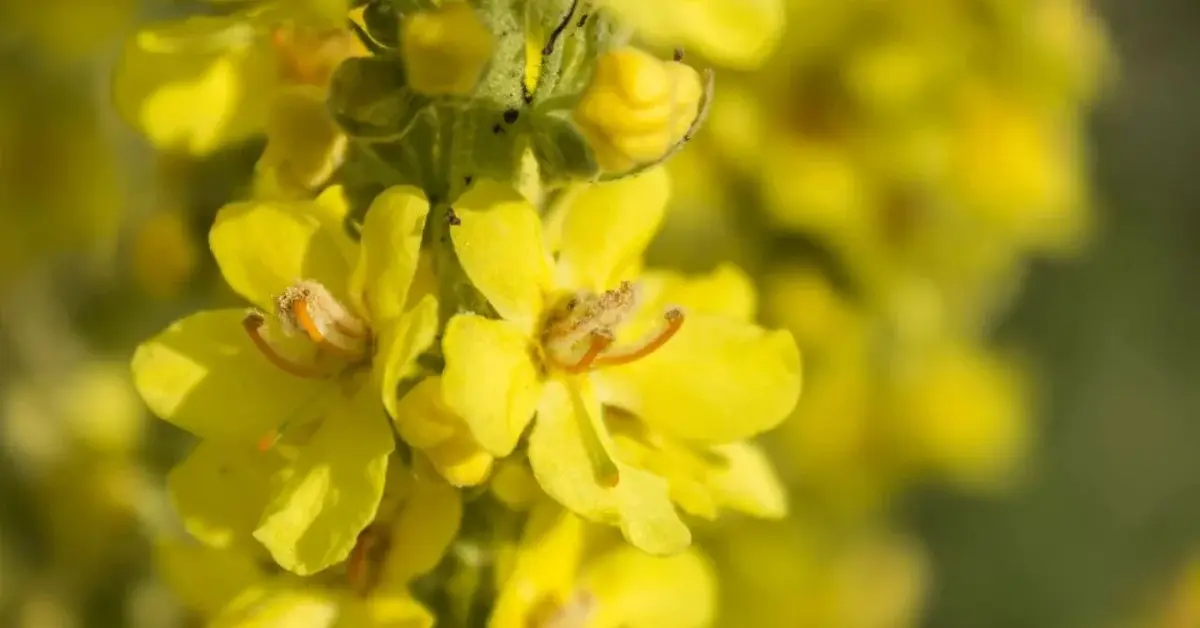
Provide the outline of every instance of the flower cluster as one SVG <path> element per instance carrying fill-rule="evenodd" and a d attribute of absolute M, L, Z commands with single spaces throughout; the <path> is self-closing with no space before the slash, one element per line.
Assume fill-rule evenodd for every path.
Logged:
<path fill-rule="evenodd" d="M 1031 381 L 1020 360 L 995 348 L 989 334 L 1035 256 L 1075 253 L 1088 239 L 1090 216 L 1082 119 L 1100 87 L 1108 50 L 1084 0 L 845 3 L 785 0 L 195 0 L 193 15 L 143 27 L 119 41 L 108 81 L 36 81 L 22 58 L 0 73 L 0 143 L 22 159 L 0 159 L 0 286 L 47 252 L 92 247 L 127 226 L 121 247 L 136 290 L 86 289 L 68 299 L 86 327 L 133 345 L 130 373 L 65 366 L 55 385 L 27 376 L 4 383 L 6 457 L 27 466 L 47 521 L 48 579 L 79 568 L 69 592 L 20 587 L 33 617 L 39 596 L 72 608 L 105 578 L 131 529 L 153 537 L 157 573 L 191 615 L 213 626 L 493 626 L 517 628 L 763 626 L 908 626 L 918 621 L 933 575 L 919 543 L 895 526 L 890 505 L 910 487 L 931 479 L 982 492 L 1012 485 L 1031 442 Z M 0 8 L 19 36 L 73 59 L 133 20 L 135 3 L 56 0 L 43 9 Z M 118 117 L 154 150 L 150 194 L 122 198 L 108 131 L 81 93 L 104 88 Z M 155 455 L 171 467 L 163 496 L 149 482 L 126 376 L 156 421 Z M 0 529 L 0 578 L 26 567 Z M 162 431 L 186 439 L 187 451 L 160 453 Z M 3 310 L 0 344 L 22 334 Z"/>
<path fill-rule="evenodd" d="M 703 135 L 669 164 L 680 192 L 656 253 L 702 266 L 716 255 L 732 256 L 753 272 L 764 295 L 764 319 L 792 331 L 806 359 L 806 389 L 792 417 L 766 439 L 804 522 L 772 529 L 779 545 L 818 542 L 832 554 L 853 554 L 893 518 L 890 506 L 906 488 L 929 479 L 978 493 L 1000 490 L 1019 482 L 1032 431 L 1030 378 L 1020 357 L 995 348 L 989 337 L 1033 257 L 1076 253 L 1088 240 L 1090 220 L 1086 147 L 1080 141 L 1087 110 L 1099 91 L 1108 59 L 1103 34 L 1085 2 L 1001 2 L 788 3 L 789 35 L 758 73 L 722 73 Z M 749 575 L 743 589 L 776 594 L 730 596 L 729 617 L 742 625 L 908 625 L 915 620 L 923 577 L 882 578 L 874 585 L 880 598 L 903 597 L 905 611 L 858 624 L 855 605 L 825 594 L 829 615 L 799 609 L 792 591 L 812 588 L 801 561 L 749 562 L 761 525 L 732 531 L 722 558 L 732 569 L 751 564 L 771 576 Z M 919 574 L 920 556 L 904 550 L 902 573 Z M 845 540 L 828 533 L 846 526 L 869 531 Z"/>
<path fill-rule="evenodd" d="M 504 2 L 376 2 L 329 11 L 333 3 L 247 3 L 232 13 L 146 30 L 129 42 L 114 80 L 125 118 L 163 149 L 202 155 L 249 136 L 266 137 L 247 196 L 219 209 L 208 232 L 208 246 L 225 282 L 246 305 L 191 313 L 140 344 L 132 358 L 133 383 L 152 412 L 200 439 L 167 481 L 186 536 L 166 536 L 156 548 L 164 576 L 190 608 L 218 625 L 431 625 L 435 620 L 505 626 L 708 626 L 715 615 L 716 577 L 708 558 L 692 544 L 692 524 L 733 512 L 772 520 L 787 516 L 786 493 L 755 437 L 778 426 L 794 409 L 801 389 L 801 357 L 792 332 L 761 327 L 752 279 L 730 263 L 690 275 L 647 263 L 645 252 L 664 222 L 673 184 L 662 164 L 700 128 L 712 89 L 711 74 L 632 46 L 621 33 L 627 8 L 569 1 L 514 7 Z"/>

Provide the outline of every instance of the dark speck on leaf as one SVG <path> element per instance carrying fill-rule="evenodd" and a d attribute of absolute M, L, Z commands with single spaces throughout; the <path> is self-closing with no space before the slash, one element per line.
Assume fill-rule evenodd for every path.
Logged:
<path fill-rule="evenodd" d="M 465 175 L 464 178 L 464 185 L 470 186 L 473 181 L 473 177 L 470 175 Z"/>
<path fill-rule="evenodd" d="M 452 208 L 448 208 L 446 217 L 447 223 L 451 226 L 457 226 L 461 224 L 461 220 Z"/>
<path fill-rule="evenodd" d="M 673 59 L 675 62 L 679 62 L 683 60 L 685 56 L 684 49 L 682 48 L 676 48 L 673 55 Z"/>
<path fill-rule="evenodd" d="M 504 122 L 511 125 L 517 121 L 519 116 L 519 112 L 515 109 L 507 109 L 503 114 L 503 118 Z"/>
<path fill-rule="evenodd" d="M 585 13 L 581 15 L 581 16 L 577 24 L 577 28 L 583 28 L 585 25 L 589 17 L 589 14 Z"/>
<path fill-rule="evenodd" d="M 498 123 L 492 127 L 492 130 L 493 134 L 501 134 L 505 132 L 504 128 Z"/>

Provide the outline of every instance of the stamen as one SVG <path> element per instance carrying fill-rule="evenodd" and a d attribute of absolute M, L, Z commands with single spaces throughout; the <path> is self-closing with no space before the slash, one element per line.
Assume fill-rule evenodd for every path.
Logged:
<path fill-rule="evenodd" d="M 591 362 L 592 368 L 624 365 L 645 357 L 658 350 L 678 332 L 684 321 L 684 314 L 681 309 L 673 308 L 664 313 L 665 326 L 660 329 L 651 336 L 630 349 L 604 354 Z"/>
<path fill-rule="evenodd" d="M 364 358 L 368 348 L 369 330 L 365 324 L 354 316 L 317 281 L 303 280 L 285 290 L 276 300 L 276 314 L 291 332 L 301 331 L 318 347 L 350 360 Z"/>
<path fill-rule="evenodd" d="M 600 293 L 581 292 L 574 295 L 558 307 L 547 321 L 542 336 L 542 345 L 548 360 L 555 366 L 569 372 L 575 373 L 584 371 L 597 356 L 591 353 L 596 350 L 596 342 L 600 343 L 599 352 L 603 352 L 611 342 L 613 330 L 623 324 L 636 308 L 638 296 L 634 284 L 624 280 L 617 288 Z M 587 346 L 587 351 L 581 360 L 576 358 L 581 346 Z"/>
<path fill-rule="evenodd" d="M 274 447 L 282 437 L 282 429 L 278 429 L 272 430 L 262 437 L 257 444 L 257 450 L 261 453 L 265 453 L 274 448 Z"/>
<path fill-rule="evenodd" d="M 311 340 L 319 346 L 347 358 L 356 358 L 361 357 L 359 353 L 340 345 L 332 340 L 323 333 L 309 313 L 308 303 L 304 300 L 298 299 L 291 303 L 291 310 L 296 322 L 307 334 Z M 343 327 L 335 323 L 334 327 L 338 332 L 342 331 Z"/>
<path fill-rule="evenodd" d="M 374 523 L 365 528 L 359 535 L 355 546 L 347 562 L 347 579 L 352 587 L 362 595 L 366 595 L 376 586 L 379 573 L 376 565 L 381 559 L 383 554 L 387 552 L 390 545 L 390 538 L 386 529 L 382 528 L 380 524 Z"/>
<path fill-rule="evenodd" d="M 257 348 L 268 360 L 274 366 L 285 372 L 294 376 L 306 379 L 325 379 L 327 375 L 311 367 L 297 364 L 285 358 L 276 352 L 272 346 L 261 336 L 260 330 L 265 321 L 264 316 L 258 312 L 249 312 L 242 322 L 244 328 Z"/>
<path fill-rule="evenodd" d="M 573 365 L 560 366 L 563 370 L 569 373 L 575 374 L 584 372 L 590 369 L 593 363 L 602 352 L 610 346 L 613 341 L 612 337 L 600 335 L 593 335 L 591 341 L 589 348 L 577 363 Z"/>

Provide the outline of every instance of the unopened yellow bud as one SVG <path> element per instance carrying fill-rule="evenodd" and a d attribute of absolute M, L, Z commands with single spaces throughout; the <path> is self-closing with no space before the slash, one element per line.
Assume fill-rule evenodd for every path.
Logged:
<path fill-rule="evenodd" d="M 324 91 L 305 86 L 279 91 L 273 98 L 266 128 L 267 145 L 259 164 L 259 193 L 264 197 L 278 196 L 282 198 L 303 197 L 324 183 L 341 164 L 346 150 L 347 139 L 326 109 Z"/>
<path fill-rule="evenodd" d="M 704 93 L 701 78 L 692 67 L 673 61 L 664 61 L 638 49 L 624 48 L 607 53 L 599 58 L 591 82 L 575 108 L 574 119 L 593 150 L 598 165 L 607 172 L 620 172 L 661 158 L 676 144 L 682 140 L 696 119 Z"/>
<path fill-rule="evenodd" d="M 467 2 L 450 2 L 435 10 L 415 14 L 405 20 L 402 26 L 402 50 L 409 86 L 415 91 L 428 95 L 463 95 L 472 92 L 491 56 L 494 44 L 493 37 Z"/>

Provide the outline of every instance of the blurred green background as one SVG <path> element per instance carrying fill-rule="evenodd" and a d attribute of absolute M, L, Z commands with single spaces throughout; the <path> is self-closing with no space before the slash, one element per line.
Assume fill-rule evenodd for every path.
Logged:
<path fill-rule="evenodd" d="M 997 499 L 969 499 L 926 491 L 910 503 L 909 514 L 929 542 L 939 580 L 926 625 L 933 627 L 1052 626 L 1075 627 L 1109 625 L 1131 606 L 1147 603 L 1174 579 L 1200 537 L 1200 354 L 1200 337 L 1195 326 L 1200 303 L 1196 272 L 1200 269 L 1200 183 L 1193 162 L 1200 135 L 1200 83 L 1195 80 L 1200 67 L 1200 4 L 1187 0 L 1101 1 L 1096 4 L 1108 27 L 1121 66 L 1119 84 L 1099 105 L 1090 124 L 1101 234 L 1085 258 L 1069 263 L 1036 263 L 1028 275 L 1024 293 L 999 335 L 1036 348 L 1045 394 L 1039 405 L 1040 431 L 1031 479 L 1012 495 Z"/>
<path fill-rule="evenodd" d="M 1164 610 L 1200 597 L 1200 587 L 1178 588 L 1200 542 L 1200 333 L 1194 325 L 1200 304 L 1194 272 L 1200 272 L 1200 186 L 1195 159 L 1200 139 L 1200 4 L 1192 0 L 1097 0 L 1093 5 L 1107 29 L 1119 68 L 1088 124 L 1096 208 L 1096 237 L 1077 259 L 1033 262 L 1015 305 L 993 334 L 998 346 L 1018 346 L 1033 365 L 1037 383 L 1034 447 L 1015 486 L 1006 493 L 977 496 L 923 485 L 898 499 L 898 527 L 917 533 L 931 559 L 932 583 L 920 625 L 935 628 L 1151 626 L 1197 628 L 1200 613 L 1158 621 Z M 261 141 L 231 146 L 203 163 L 156 156 L 111 110 L 107 78 L 123 40 L 140 23 L 177 12 L 166 4 L 138 8 L 133 0 L 94 4 L 57 0 L 40 5 L 0 0 L 0 365 L 4 426 L 0 436 L 0 626 L 171 626 L 184 621 L 169 592 L 154 578 L 148 536 L 171 523 L 161 478 L 188 445 L 179 432 L 138 412 L 124 379 L 132 346 L 171 320 L 225 294 L 202 246 L 207 225 L 219 205 L 245 191 Z"/>

